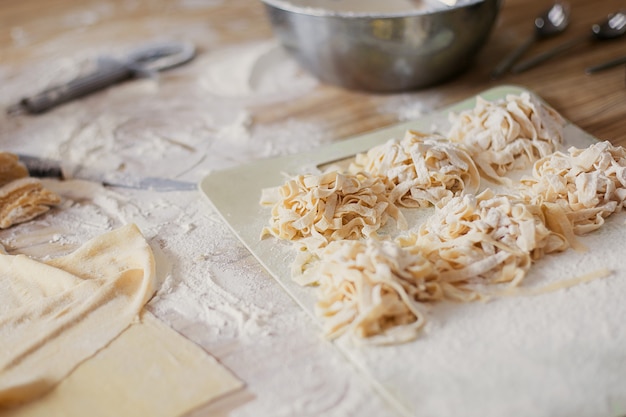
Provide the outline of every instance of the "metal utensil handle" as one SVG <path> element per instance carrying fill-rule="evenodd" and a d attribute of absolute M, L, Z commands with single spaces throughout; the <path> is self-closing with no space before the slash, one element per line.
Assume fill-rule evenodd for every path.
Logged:
<path fill-rule="evenodd" d="M 100 59 L 96 70 L 92 73 L 75 79 L 63 85 L 56 86 L 46 90 L 34 96 L 22 99 L 19 104 L 27 111 L 34 114 L 44 112 L 58 105 L 86 95 L 132 77 L 134 71 L 124 63 L 111 59 Z"/>
<path fill-rule="evenodd" d="M 520 45 L 511 53 L 504 58 L 494 69 L 491 74 L 491 78 L 495 80 L 511 68 L 515 62 L 517 62 L 520 57 L 538 40 L 538 36 L 534 34 L 527 38 L 525 42 Z"/>
<path fill-rule="evenodd" d="M 19 161 L 23 163 L 26 167 L 30 176 L 41 178 L 50 178 L 63 179 L 64 177 L 63 171 L 61 165 L 58 161 L 48 159 L 29 155 L 18 154 Z"/>
<path fill-rule="evenodd" d="M 520 63 L 512 68 L 512 73 L 520 73 L 536 66 L 556 56 L 565 52 L 582 43 L 595 39 L 595 37 L 591 35 L 587 35 L 578 37 L 563 43 L 550 50 L 536 56 Z"/>
<path fill-rule="evenodd" d="M 584 71 L 588 74 L 592 74 L 624 64 L 626 64 L 626 56 L 618 58 L 593 66 L 589 67 Z"/>
<path fill-rule="evenodd" d="M 186 42 L 160 42 L 149 44 L 137 49 L 127 56 L 126 61 L 130 68 L 141 74 L 150 74 L 159 71 L 163 71 L 185 64 L 194 58 L 196 52 L 195 47 L 192 43 Z"/>

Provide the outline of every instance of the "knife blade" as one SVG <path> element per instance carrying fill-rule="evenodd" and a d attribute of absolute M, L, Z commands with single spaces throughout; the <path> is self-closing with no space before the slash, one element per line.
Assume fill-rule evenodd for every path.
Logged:
<path fill-rule="evenodd" d="M 19 154 L 19 160 L 26 166 L 31 177 L 46 178 L 54 178 L 63 180 L 74 179 L 81 179 L 100 183 L 104 186 L 149 190 L 161 192 L 174 191 L 184 191 L 197 190 L 198 186 L 195 182 L 184 181 L 158 177 L 135 177 L 123 174 L 113 175 L 92 171 L 84 167 L 79 166 L 73 168 L 69 174 L 60 161 L 33 156 Z"/>

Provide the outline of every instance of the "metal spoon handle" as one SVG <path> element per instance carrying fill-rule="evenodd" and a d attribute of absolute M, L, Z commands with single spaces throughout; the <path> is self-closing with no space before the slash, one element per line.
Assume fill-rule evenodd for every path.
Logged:
<path fill-rule="evenodd" d="M 98 62 L 98 68 L 92 73 L 75 79 L 65 84 L 50 88 L 34 96 L 22 99 L 18 105 L 30 113 L 35 114 L 44 112 L 58 105 L 83 96 L 129 78 L 133 75 L 133 70 L 128 67 L 128 65 L 112 59 L 103 59 Z"/>
<path fill-rule="evenodd" d="M 589 67 L 584 71 L 588 74 L 592 74 L 624 64 L 626 64 L 626 56 L 618 58 L 593 66 Z"/>
<path fill-rule="evenodd" d="M 586 35 L 584 36 L 578 37 L 563 43 L 550 50 L 546 51 L 516 65 L 512 69 L 512 73 L 520 73 L 536 66 L 583 43 L 593 39 L 593 36 Z"/>
<path fill-rule="evenodd" d="M 491 78 L 495 80 L 511 68 L 515 62 L 517 62 L 520 57 L 527 52 L 527 51 L 538 39 L 537 35 L 532 35 L 526 39 L 526 41 L 521 44 L 501 61 L 494 69 L 491 74 Z"/>
<path fill-rule="evenodd" d="M 58 161 L 51 160 L 43 158 L 28 155 L 18 154 L 19 159 L 27 168 L 30 176 L 41 178 L 48 178 L 65 179 L 61 165 Z"/>

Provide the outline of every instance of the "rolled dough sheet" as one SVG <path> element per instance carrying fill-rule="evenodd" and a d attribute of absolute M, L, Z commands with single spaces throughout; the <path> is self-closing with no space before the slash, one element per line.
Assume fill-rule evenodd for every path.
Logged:
<path fill-rule="evenodd" d="M 136 226 L 131 224 L 92 239 L 71 254 L 42 262 L 22 255 L 0 255 L 0 338 L 2 345 L 0 352 L 0 406 L 14 405 L 34 399 L 50 390 L 82 362 L 112 341 L 134 321 L 154 291 L 155 279 L 155 262 L 151 248 Z"/>
<path fill-rule="evenodd" d="M 149 312 L 143 312 L 140 323 L 133 324 L 105 348 L 83 363 L 53 390 L 36 400 L 19 407 L 0 412 L 1 417 L 29 417 L 42 416 L 85 417 L 114 416 L 118 417 L 135 416 L 166 417 L 180 416 L 217 398 L 242 389 L 244 384 L 215 359 L 198 346 L 164 324 Z"/>

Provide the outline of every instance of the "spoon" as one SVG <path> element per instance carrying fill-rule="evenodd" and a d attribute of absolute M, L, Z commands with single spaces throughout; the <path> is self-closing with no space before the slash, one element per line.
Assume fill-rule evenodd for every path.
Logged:
<path fill-rule="evenodd" d="M 491 74 L 491 79 L 496 79 L 509 70 L 518 59 L 537 41 L 548 38 L 561 33 L 566 29 L 569 23 L 570 8 L 568 3 L 559 1 L 534 20 L 534 32 L 530 37 L 497 65 Z"/>
<path fill-rule="evenodd" d="M 18 114 L 24 112 L 32 114 L 42 113 L 68 101 L 73 100 L 131 78 L 149 75 L 181 65 L 193 59 L 195 55 L 195 46 L 185 42 L 160 42 L 141 47 L 122 60 L 106 57 L 98 58 L 97 65 L 94 71 L 63 84 L 52 87 L 34 96 L 21 99 L 17 104 L 11 106 L 6 110 L 10 114 Z"/>
<path fill-rule="evenodd" d="M 626 14 L 620 11 L 610 15 L 604 22 L 592 25 L 591 33 L 580 37 L 575 38 L 560 45 L 544 53 L 540 54 L 517 65 L 512 68 L 512 72 L 519 73 L 536 66 L 539 64 L 580 44 L 589 41 L 597 41 L 614 39 L 623 36 L 626 32 Z"/>
<path fill-rule="evenodd" d="M 593 66 L 589 67 L 584 71 L 588 74 L 592 74 L 624 64 L 626 64 L 626 56 L 622 57 L 618 58 Z"/>

